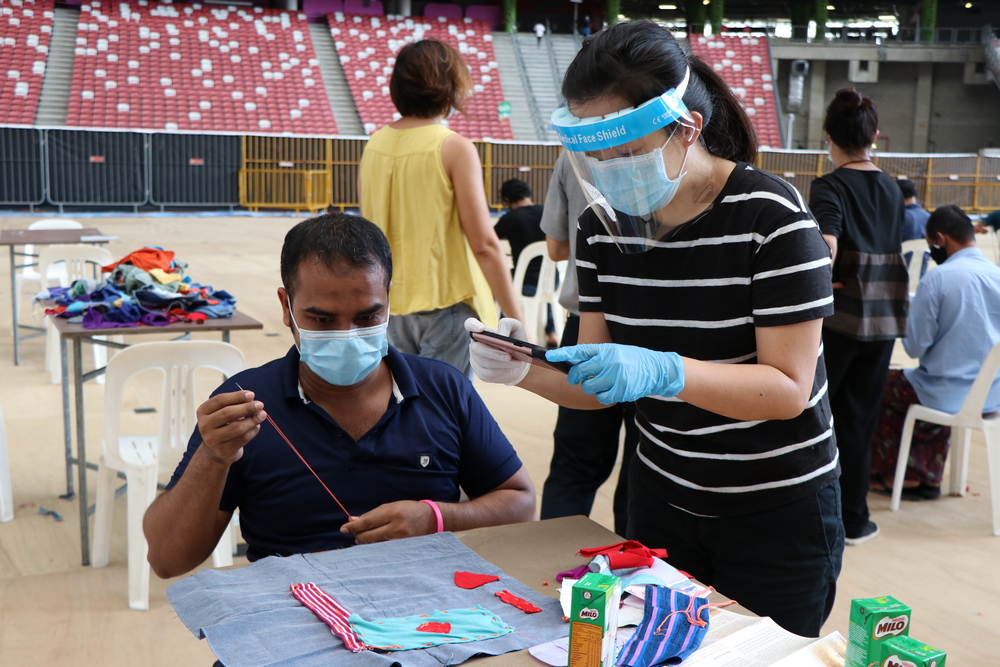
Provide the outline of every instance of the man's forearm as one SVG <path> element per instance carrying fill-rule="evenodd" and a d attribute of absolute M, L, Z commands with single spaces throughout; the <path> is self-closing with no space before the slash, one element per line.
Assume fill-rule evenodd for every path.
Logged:
<path fill-rule="evenodd" d="M 148 509 L 144 517 L 143 528 L 149 547 L 148 560 L 155 573 L 162 578 L 177 576 L 192 570 L 205 560 L 215 547 L 226 524 L 219 519 L 219 504 L 230 465 L 214 460 L 203 444 L 195 453 L 183 475 L 175 486 L 158 497 Z"/>
<path fill-rule="evenodd" d="M 438 503 L 444 522 L 444 528 L 448 531 L 457 531 L 480 527 L 533 521 L 535 517 L 535 497 L 533 489 L 529 490 L 499 489 L 464 503 Z"/>

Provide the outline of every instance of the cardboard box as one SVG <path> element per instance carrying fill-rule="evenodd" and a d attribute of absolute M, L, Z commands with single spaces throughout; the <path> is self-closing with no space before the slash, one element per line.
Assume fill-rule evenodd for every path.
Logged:
<path fill-rule="evenodd" d="M 852 600 L 848 633 L 848 641 L 845 667 L 869 667 L 877 661 L 881 654 L 881 644 L 888 640 L 908 635 L 909 630 L 911 609 L 891 596 Z"/>
<path fill-rule="evenodd" d="M 888 640 L 882 643 L 878 667 L 945 667 L 946 653 L 907 636 L 902 636 L 897 638 Z"/>
<path fill-rule="evenodd" d="M 616 650 L 617 619 L 621 593 L 621 586 L 619 577 L 589 572 L 572 586 L 569 646 L 569 667 L 611 667 L 615 664 Z"/>

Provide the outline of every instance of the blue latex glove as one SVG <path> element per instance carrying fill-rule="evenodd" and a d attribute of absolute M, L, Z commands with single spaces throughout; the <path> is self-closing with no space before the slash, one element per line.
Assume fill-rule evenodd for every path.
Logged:
<path fill-rule="evenodd" d="M 570 384 L 579 384 L 584 392 L 595 395 L 598 401 L 606 405 L 622 402 L 631 402 L 643 397 L 655 395 L 669 397 L 677 395 L 684 387 L 684 370 L 682 358 L 677 353 L 653 351 L 642 347 L 610 344 L 586 344 L 559 348 L 545 353 L 548 361 L 565 361 L 574 364 L 567 377 Z"/>

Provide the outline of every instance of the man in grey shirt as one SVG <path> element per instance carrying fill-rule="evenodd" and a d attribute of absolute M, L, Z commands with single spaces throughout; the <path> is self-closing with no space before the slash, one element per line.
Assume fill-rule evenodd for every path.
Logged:
<path fill-rule="evenodd" d="M 634 403 L 621 403 L 599 410 L 577 410 L 559 407 L 554 436 L 554 448 L 549 475 L 543 486 L 541 519 L 590 514 L 597 489 L 611 476 L 617 456 L 622 423 L 625 423 L 624 453 L 614 499 L 615 532 L 625 537 L 627 525 L 628 469 L 639 439 L 634 417 Z M 587 202 L 564 151 L 557 160 L 547 193 L 540 228 L 545 232 L 549 257 L 554 261 L 569 260 L 569 269 L 564 277 L 559 299 L 560 304 L 570 312 L 563 332 L 561 346 L 576 345 L 579 332 L 579 295 L 575 265 L 577 221 L 587 207 Z"/>

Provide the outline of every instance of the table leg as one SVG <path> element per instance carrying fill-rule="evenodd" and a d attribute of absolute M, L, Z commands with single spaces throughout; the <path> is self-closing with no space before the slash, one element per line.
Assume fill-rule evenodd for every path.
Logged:
<path fill-rule="evenodd" d="M 226 330 L 228 331 L 223 331 L 222 336 L 222 341 L 226 343 L 230 343 L 230 331 Z"/>
<path fill-rule="evenodd" d="M 75 401 L 76 415 L 78 474 L 78 500 L 80 512 L 80 519 L 82 566 L 90 566 L 89 521 L 88 515 L 89 497 L 87 483 L 87 459 L 86 452 L 83 395 L 82 346 L 82 338 L 73 338 L 73 344 Z"/>
<path fill-rule="evenodd" d="M 71 500 L 74 496 L 74 487 L 72 469 L 73 462 L 71 413 L 70 408 L 70 385 L 67 343 L 65 338 L 60 337 L 60 360 L 62 381 L 61 385 L 63 409 L 64 450 L 66 473 L 66 493 L 64 499 Z"/>
<path fill-rule="evenodd" d="M 9 245 L 10 261 L 10 282 L 12 309 L 12 317 L 11 321 L 13 333 L 14 364 L 19 366 L 19 336 L 18 319 L 19 293 L 16 283 L 16 260 L 15 245 Z"/>

